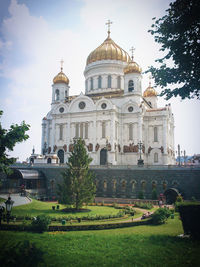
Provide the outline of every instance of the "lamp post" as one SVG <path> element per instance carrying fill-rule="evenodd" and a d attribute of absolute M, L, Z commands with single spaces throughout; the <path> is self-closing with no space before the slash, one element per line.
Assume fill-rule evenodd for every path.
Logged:
<path fill-rule="evenodd" d="M 140 141 L 139 140 L 138 147 L 140 154 L 140 158 L 138 160 L 138 166 L 143 166 L 144 164 L 144 162 L 141 157 L 143 143 Z"/>
<path fill-rule="evenodd" d="M 14 201 L 12 201 L 10 195 L 6 201 L 5 201 L 7 217 L 7 223 L 9 223 L 10 217 L 11 212 Z"/>
<path fill-rule="evenodd" d="M 181 164 L 180 150 L 180 144 L 178 144 L 178 166 L 182 165 Z M 177 151 L 176 152 L 177 154 Z"/>

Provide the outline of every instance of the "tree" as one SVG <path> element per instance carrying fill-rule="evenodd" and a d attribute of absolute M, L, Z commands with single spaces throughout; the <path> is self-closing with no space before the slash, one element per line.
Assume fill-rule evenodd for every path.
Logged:
<path fill-rule="evenodd" d="M 26 140 L 30 137 L 25 133 L 29 130 L 30 126 L 23 121 L 20 125 L 15 124 L 11 125 L 9 130 L 4 129 L 0 122 L 0 172 L 2 171 L 6 173 L 9 173 L 10 170 L 8 166 L 16 161 L 16 159 L 12 157 L 10 159 L 8 155 L 7 156 L 7 151 L 13 151 L 14 146 L 18 143 L 20 143 Z M 0 117 L 2 116 L 3 112 L 3 111 L 0 110 Z"/>
<path fill-rule="evenodd" d="M 146 71 L 152 73 L 156 86 L 161 86 L 162 90 L 160 95 L 163 96 L 165 95 L 167 100 L 174 96 L 180 96 L 182 99 L 195 97 L 200 98 L 200 24 L 200 7 L 199 0 L 176 0 L 175 2 L 171 3 L 166 15 L 159 19 L 153 18 L 154 22 L 149 31 L 154 37 L 155 41 L 161 45 L 160 51 L 165 51 L 165 56 L 155 61 L 159 64 L 158 68 L 152 66 Z M 174 89 L 169 89 L 169 85 L 175 85 Z M 174 63 L 172 68 L 171 65 L 172 61 Z"/>
<path fill-rule="evenodd" d="M 83 139 L 74 140 L 73 151 L 70 156 L 67 164 L 68 168 L 66 170 L 63 174 L 63 183 L 58 184 L 58 197 L 59 203 L 73 205 L 76 210 L 80 209 L 83 205 L 83 203 L 88 203 L 94 199 L 96 188 L 94 184 L 94 175 L 89 169 L 89 165 L 92 160 L 87 153 L 84 143 Z"/>

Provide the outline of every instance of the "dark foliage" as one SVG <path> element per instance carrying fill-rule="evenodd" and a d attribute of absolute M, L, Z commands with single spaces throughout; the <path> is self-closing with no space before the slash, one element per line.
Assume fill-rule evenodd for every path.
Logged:
<path fill-rule="evenodd" d="M 48 227 L 51 222 L 51 220 L 48 216 L 44 215 L 38 215 L 35 219 L 34 217 L 31 226 L 32 224 L 32 230 L 38 232 L 43 232 L 48 230 Z"/>
<path fill-rule="evenodd" d="M 44 262 L 43 258 L 44 252 L 38 248 L 36 247 L 34 243 L 31 243 L 27 240 L 26 240 L 22 242 L 18 242 L 18 243 L 11 246 L 7 247 L 1 251 L 0 256 L 1 267 L 20 267 L 22 266 L 25 267 L 31 267 L 29 266 L 35 267 Z"/>
<path fill-rule="evenodd" d="M 200 7 L 199 0 L 177 0 L 170 4 L 170 8 L 166 10 L 167 14 L 159 19 L 153 18 L 154 22 L 149 31 L 154 37 L 155 41 L 162 45 L 160 50 L 165 52 L 165 57 L 155 60 L 160 64 L 158 68 L 151 66 L 147 72 L 151 72 L 157 86 L 161 86 L 162 89 L 161 96 L 165 95 L 167 100 L 174 96 L 179 96 L 183 99 L 188 98 L 200 97 L 200 53 Z M 169 86 L 175 85 L 175 87 L 172 91 Z M 171 61 L 175 64 L 171 68 Z"/>
<path fill-rule="evenodd" d="M 160 208 L 158 209 L 153 213 L 152 218 L 152 223 L 156 225 L 160 224 L 164 224 L 171 214 L 170 210 L 167 208 Z"/>
<path fill-rule="evenodd" d="M 197 203 L 192 202 L 188 203 L 180 203 L 177 205 L 180 215 L 184 231 L 185 234 L 189 234 L 190 235 L 194 238 L 196 239 L 200 239 L 200 223 L 199 225 L 200 219 L 200 203 Z"/>
<path fill-rule="evenodd" d="M 29 130 L 30 126 L 23 121 L 20 126 L 16 124 L 11 125 L 9 130 L 3 129 L 1 123 L 0 124 L 0 171 L 2 171 L 8 173 L 10 172 L 10 169 L 8 167 L 9 165 L 14 163 L 17 160 L 14 158 L 9 158 L 6 151 L 13 151 L 14 146 L 18 143 L 20 143 L 26 140 L 30 137 L 25 133 Z M 0 117 L 2 116 L 3 112 L 3 111 L 0 110 Z"/>

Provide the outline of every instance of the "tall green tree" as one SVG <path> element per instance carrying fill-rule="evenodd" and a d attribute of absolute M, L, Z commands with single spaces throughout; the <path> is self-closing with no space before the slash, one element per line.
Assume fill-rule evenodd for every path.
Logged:
<path fill-rule="evenodd" d="M 76 210 L 80 209 L 84 203 L 88 203 L 93 200 L 95 195 L 96 189 L 94 182 L 94 176 L 93 172 L 89 170 L 89 165 L 92 160 L 87 153 L 84 143 L 83 139 L 74 140 L 73 151 L 70 156 L 67 164 L 68 168 L 66 170 L 63 174 L 63 182 L 58 185 L 58 197 L 59 203 L 70 205 L 73 205 Z"/>
<path fill-rule="evenodd" d="M 150 66 L 147 72 L 151 72 L 155 82 L 155 86 L 160 86 L 162 89 L 161 96 L 165 96 L 167 100 L 174 96 L 179 96 L 183 99 L 188 98 L 200 98 L 200 5 L 199 0 L 177 0 L 169 4 L 170 8 L 166 11 L 166 15 L 159 19 L 153 18 L 154 22 L 149 31 L 154 37 L 155 41 L 161 45 L 161 51 L 164 51 L 165 56 L 156 60 L 159 67 Z M 168 88 L 173 85 L 173 89 Z"/>
<path fill-rule="evenodd" d="M 20 125 L 16 124 L 11 125 L 9 130 L 4 129 L 0 122 L 0 171 L 2 171 L 6 173 L 10 173 L 9 165 L 15 163 L 16 159 L 17 158 L 9 157 L 7 153 L 9 151 L 13 151 L 14 147 L 17 143 L 21 143 L 21 142 L 26 140 L 30 137 L 25 133 L 29 130 L 30 126 L 23 121 Z M 0 118 L 3 114 L 3 111 L 0 110 Z"/>

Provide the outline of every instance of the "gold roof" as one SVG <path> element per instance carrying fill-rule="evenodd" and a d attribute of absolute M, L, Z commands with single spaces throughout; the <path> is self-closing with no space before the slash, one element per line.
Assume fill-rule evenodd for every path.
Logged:
<path fill-rule="evenodd" d="M 141 67 L 135 62 L 136 61 L 131 60 L 128 65 L 128 67 L 127 65 L 124 69 L 124 74 L 133 73 L 141 73 L 142 71 Z"/>
<path fill-rule="evenodd" d="M 108 36 L 107 38 L 102 44 L 89 54 L 86 65 L 87 65 L 93 62 L 104 60 L 119 60 L 127 63 L 130 61 L 130 57 L 126 51 L 125 51 L 114 42 L 110 37 L 110 32 L 108 32 Z"/>
<path fill-rule="evenodd" d="M 67 76 L 63 73 L 62 69 L 61 67 L 61 71 L 54 77 L 53 81 L 54 85 L 56 83 L 66 83 L 68 85 L 69 84 L 69 80 Z"/>
<path fill-rule="evenodd" d="M 151 88 L 151 84 L 149 84 L 149 85 L 145 91 L 144 90 L 143 97 L 148 97 L 157 96 L 157 94 L 156 90 L 152 87 Z"/>

